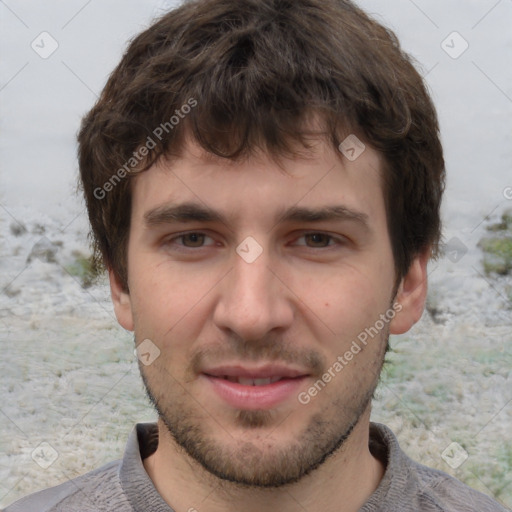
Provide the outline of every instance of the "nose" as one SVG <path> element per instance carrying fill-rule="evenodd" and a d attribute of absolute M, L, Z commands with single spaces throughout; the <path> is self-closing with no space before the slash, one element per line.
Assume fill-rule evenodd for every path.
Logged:
<path fill-rule="evenodd" d="M 249 263 L 236 254 L 234 258 L 234 265 L 232 269 L 221 282 L 213 319 L 218 328 L 224 331 L 230 331 L 247 341 L 256 341 L 262 339 L 273 330 L 285 329 L 291 325 L 294 315 L 292 300 L 293 294 L 286 285 L 286 281 L 269 259 L 268 255 L 265 251 L 254 261 Z"/>

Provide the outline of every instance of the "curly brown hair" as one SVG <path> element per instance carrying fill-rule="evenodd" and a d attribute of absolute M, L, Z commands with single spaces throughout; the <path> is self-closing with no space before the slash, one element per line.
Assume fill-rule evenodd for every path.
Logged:
<path fill-rule="evenodd" d="M 384 162 L 382 173 L 386 212 L 397 277 L 405 275 L 414 256 L 430 248 L 436 255 L 441 233 L 440 208 L 445 176 L 443 155 L 436 112 L 424 82 L 408 55 L 403 52 L 395 35 L 348 0 L 192 0 L 165 14 L 132 41 L 92 110 L 84 117 L 78 138 L 80 178 L 86 200 L 96 258 L 113 271 L 127 292 L 127 270 L 126 249 L 130 226 L 132 177 L 150 168 L 161 155 L 179 155 L 187 135 L 208 152 L 227 159 L 239 159 L 261 149 L 271 156 L 295 155 L 298 147 L 307 148 L 312 132 L 310 119 L 319 118 L 321 126 L 316 133 L 337 147 L 343 134 L 353 133 L 382 154 Z"/>

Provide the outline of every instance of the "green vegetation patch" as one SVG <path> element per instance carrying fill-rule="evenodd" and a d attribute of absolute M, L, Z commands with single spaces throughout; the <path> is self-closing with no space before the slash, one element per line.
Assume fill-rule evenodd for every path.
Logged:
<path fill-rule="evenodd" d="M 66 271 L 71 275 L 79 279 L 83 288 L 87 288 L 94 284 L 99 276 L 101 275 L 101 270 L 96 263 L 93 257 L 85 255 L 78 251 L 73 251 L 74 262 L 73 261 L 65 267 Z"/>
<path fill-rule="evenodd" d="M 482 250 L 484 254 L 483 263 L 484 270 L 487 275 L 492 274 L 507 275 L 512 273 L 512 210 L 508 210 L 502 214 L 501 222 L 491 225 L 486 229 L 494 235 L 485 236 L 479 241 L 478 245 Z"/>

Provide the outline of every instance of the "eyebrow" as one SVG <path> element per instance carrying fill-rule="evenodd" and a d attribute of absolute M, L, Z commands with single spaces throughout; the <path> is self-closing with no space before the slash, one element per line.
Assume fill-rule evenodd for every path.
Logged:
<path fill-rule="evenodd" d="M 222 214 L 210 208 L 194 203 L 184 203 L 177 205 L 165 205 L 151 210 L 145 213 L 144 218 L 146 225 L 151 227 L 174 222 L 191 222 L 195 221 L 206 222 L 220 222 L 224 223 L 226 220 Z"/>
<path fill-rule="evenodd" d="M 343 206 L 335 205 L 318 208 L 293 207 L 285 211 L 279 218 L 279 222 L 321 222 L 337 220 L 348 221 L 353 221 L 361 224 L 369 230 L 369 220 L 368 215 L 362 212 L 355 211 Z"/>
<path fill-rule="evenodd" d="M 227 219 L 222 213 L 203 205 L 192 202 L 188 202 L 176 205 L 166 205 L 158 207 L 149 211 L 144 214 L 144 219 L 146 226 L 151 227 L 178 222 L 182 223 L 195 222 L 222 223 L 228 225 L 229 223 Z M 366 230 L 370 231 L 369 219 L 367 214 L 353 210 L 344 206 L 336 205 L 317 208 L 310 208 L 294 206 L 277 215 L 277 223 L 287 223 L 298 222 L 311 223 L 331 221 L 348 221 L 357 223 Z"/>

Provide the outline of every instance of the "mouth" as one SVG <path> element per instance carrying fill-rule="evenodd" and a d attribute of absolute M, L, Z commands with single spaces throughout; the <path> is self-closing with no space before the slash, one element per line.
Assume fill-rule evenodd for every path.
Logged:
<path fill-rule="evenodd" d="M 205 369 L 200 376 L 204 378 L 205 382 L 214 395 L 224 403 L 238 410 L 268 410 L 295 398 L 304 382 L 310 376 L 307 372 L 300 369 L 277 365 L 271 365 L 250 368 L 238 365 Z"/>
<path fill-rule="evenodd" d="M 277 382 L 285 378 L 277 376 L 268 378 L 251 378 L 231 376 L 223 376 L 222 378 L 231 382 L 240 384 L 246 386 L 263 386 Z"/>

